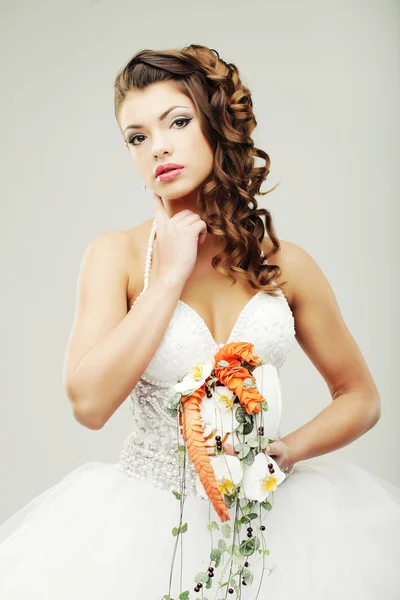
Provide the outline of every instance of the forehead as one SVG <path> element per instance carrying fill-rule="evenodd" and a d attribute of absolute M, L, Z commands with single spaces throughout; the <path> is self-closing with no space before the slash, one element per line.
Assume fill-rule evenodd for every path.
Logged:
<path fill-rule="evenodd" d="M 194 105 L 190 98 L 169 82 L 158 82 L 152 84 L 141 90 L 132 90 L 128 92 L 121 106 L 120 115 L 120 123 L 122 130 L 130 123 L 144 123 L 152 120 L 156 121 L 162 113 L 171 106 L 175 105 L 186 106 L 190 108 L 195 109 Z"/>

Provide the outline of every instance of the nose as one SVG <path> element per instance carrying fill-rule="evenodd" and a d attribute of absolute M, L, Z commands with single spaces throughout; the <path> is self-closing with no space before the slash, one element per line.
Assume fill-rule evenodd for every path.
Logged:
<path fill-rule="evenodd" d="M 170 155 L 172 151 L 171 145 L 165 140 L 157 140 L 159 141 L 154 141 L 153 148 L 153 154 L 154 158 L 158 158 L 164 155 Z"/>

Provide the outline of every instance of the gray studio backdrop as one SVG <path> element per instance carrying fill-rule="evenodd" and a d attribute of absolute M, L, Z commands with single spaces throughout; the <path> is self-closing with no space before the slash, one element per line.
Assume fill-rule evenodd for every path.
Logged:
<path fill-rule="evenodd" d="M 398 187 L 399 119 L 395 101 L 399 99 L 399 2 L 386 0 L 354 1 L 211 2 L 207 0 L 196 6 L 179 0 L 156 4 L 131 0 L 2 2 L 1 7 L 1 320 L 0 522 L 82 463 L 94 460 L 116 462 L 132 423 L 126 402 L 100 431 L 87 430 L 74 420 L 62 383 L 63 357 L 75 310 L 77 277 L 84 250 L 91 239 L 102 232 L 129 228 L 153 217 L 151 192 L 144 193 L 113 116 L 113 80 L 119 68 L 139 49 L 178 47 L 193 43 L 214 47 L 227 62 L 235 62 L 252 93 L 258 125 L 253 138 L 271 156 L 271 171 L 263 190 L 282 182 L 275 192 L 258 200 L 272 212 L 279 238 L 301 245 L 314 257 L 331 283 L 348 326 L 364 355 L 381 392 L 383 416 L 375 428 L 337 454 L 400 486 L 398 274 Z M 282 433 L 290 432 L 312 418 L 331 401 L 326 383 L 296 343 L 281 373 L 284 398 Z"/>

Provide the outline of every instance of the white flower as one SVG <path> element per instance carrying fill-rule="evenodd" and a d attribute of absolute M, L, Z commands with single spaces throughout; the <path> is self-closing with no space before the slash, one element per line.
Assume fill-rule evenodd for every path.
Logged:
<path fill-rule="evenodd" d="M 278 369 L 273 364 L 264 364 L 255 368 L 253 373 L 258 391 L 268 403 L 268 410 L 265 411 L 261 409 L 260 413 L 254 413 L 256 429 L 262 424 L 264 428 L 264 436 L 276 440 L 278 432 L 281 418 L 282 408 L 281 387 Z"/>
<path fill-rule="evenodd" d="M 204 431 L 204 437 L 206 438 L 213 432 L 213 436 L 220 435 L 222 439 L 228 433 L 232 432 L 239 424 L 235 417 L 235 411 L 239 403 L 234 404 L 234 393 L 225 386 L 218 386 L 213 394 L 211 398 L 204 397 L 200 405 L 202 423 Z"/>
<path fill-rule="evenodd" d="M 243 474 L 243 468 L 240 460 L 235 456 L 224 454 L 216 457 L 210 457 L 210 461 L 218 484 L 219 491 L 223 494 L 229 495 L 233 492 L 234 486 L 239 485 L 242 480 Z M 207 496 L 198 475 L 197 474 L 196 483 L 196 488 L 199 495 L 203 498 L 207 499 Z"/>
<path fill-rule="evenodd" d="M 259 452 L 255 457 L 254 462 L 250 465 L 246 466 L 244 472 L 241 491 L 246 499 L 262 502 L 267 498 L 270 492 L 276 490 L 277 486 L 285 480 L 286 476 L 280 469 L 276 462 L 270 457 L 263 452 Z M 270 474 L 268 466 L 271 462 L 274 469 L 274 473 Z"/>
<path fill-rule="evenodd" d="M 195 390 L 202 386 L 207 378 L 209 377 L 214 366 L 213 362 L 202 362 L 192 367 L 189 373 L 184 376 L 182 381 L 174 385 L 173 388 L 176 391 L 182 393 L 188 392 L 190 390 Z"/>

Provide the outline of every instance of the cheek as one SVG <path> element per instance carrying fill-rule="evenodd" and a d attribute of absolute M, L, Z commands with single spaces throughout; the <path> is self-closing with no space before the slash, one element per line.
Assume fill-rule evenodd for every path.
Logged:
<path fill-rule="evenodd" d="M 190 145 L 190 154 L 191 160 L 197 163 L 199 169 L 203 171 L 207 171 L 211 169 L 213 165 L 214 159 L 212 150 L 207 141 L 200 134 L 195 138 Z"/>

